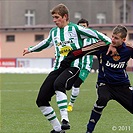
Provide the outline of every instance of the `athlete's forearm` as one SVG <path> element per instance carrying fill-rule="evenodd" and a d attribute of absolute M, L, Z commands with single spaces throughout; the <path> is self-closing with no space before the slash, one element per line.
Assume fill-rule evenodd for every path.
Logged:
<path fill-rule="evenodd" d="M 99 39 L 102 41 L 106 43 L 106 45 L 110 45 L 112 42 L 112 41 L 109 37 L 102 33 L 98 31 L 96 31 L 98 38 Z"/>
<path fill-rule="evenodd" d="M 78 30 L 79 28 L 80 33 L 84 35 L 84 36 L 88 36 L 90 38 L 95 38 L 102 41 L 106 43 L 106 45 L 108 45 L 112 43 L 111 39 L 109 37 L 102 33 L 96 30 L 88 28 L 79 27 Z"/>
<path fill-rule="evenodd" d="M 102 48 L 108 46 L 105 44 L 106 43 L 101 41 L 94 44 L 90 45 L 89 45 L 77 50 L 73 50 L 69 52 L 67 56 L 61 63 L 61 67 L 66 67 L 66 68 L 70 66 L 71 62 L 78 58 L 85 56 L 83 55 L 91 54 L 91 55 L 95 54 L 95 52 Z"/>
<path fill-rule="evenodd" d="M 36 45 L 35 46 L 31 46 L 28 48 L 29 52 L 38 52 L 44 49 L 45 47 L 46 41 L 44 40 L 42 41 Z"/>

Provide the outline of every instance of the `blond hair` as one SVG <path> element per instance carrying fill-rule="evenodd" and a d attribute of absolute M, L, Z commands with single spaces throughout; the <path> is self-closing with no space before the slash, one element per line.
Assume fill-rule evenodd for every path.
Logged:
<path fill-rule="evenodd" d="M 128 31 L 126 27 L 122 25 L 117 25 L 113 30 L 113 34 L 116 34 L 121 33 L 121 38 L 126 38 L 127 34 Z"/>

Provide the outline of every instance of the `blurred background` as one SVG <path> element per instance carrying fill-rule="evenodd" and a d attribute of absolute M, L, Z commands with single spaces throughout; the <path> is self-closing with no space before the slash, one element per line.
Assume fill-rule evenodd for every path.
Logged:
<path fill-rule="evenodd" d="M 27 55 L 23 57 L 22 54 L 24 48 L 33 45 L 35 45 L 47 37 L 51 28 L 55 26 L 53 22 L 51 17 L 50 10 L 56 5 L 60 3 L 64 4 L 69 8 L 70 14 L 70 21 L 76 23 L 79 19 L 84 18 L 88 20 L 91 28 L 95 29 L 105 34 L 111 38 L 111 33 L 113 28 L 118 24 L 122 24 L 126 26 L 129 31 L 126 41 L 133 44 L 133 0 L 75 0 L 0 0 L 0 58 L 0 67 L 27 68 L 42 68 L 51 69 L 53 64 L 54 56 L 54 48 L 47 49 L 42 51 L 38 53 L 34 53 Z M 127 71 L 133 71 L 133 62 L 131 59 L 128 64 Z M 97 71 L 97 60 L 94 56 L 94 62 L 93 69 Z"/>

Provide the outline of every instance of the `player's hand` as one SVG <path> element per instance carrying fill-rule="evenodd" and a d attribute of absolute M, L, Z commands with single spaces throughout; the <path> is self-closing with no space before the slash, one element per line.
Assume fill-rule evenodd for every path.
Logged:
<path fill-rule="evenodd" d="M 32 53 L 28 51 L 28 48 L 25 48 L 23 52 L 23 56 L 29 53 Z"/>
<path fill-rule="evenodd" d="M 112 53 L 110 54 L 112 56 L 117 54 L 118 53 L 116 47 L 112 46 L 114 45 L 112 44 L 111 43 L 106 54 L 107 55 L 109 55 L 109 53 Z"/>

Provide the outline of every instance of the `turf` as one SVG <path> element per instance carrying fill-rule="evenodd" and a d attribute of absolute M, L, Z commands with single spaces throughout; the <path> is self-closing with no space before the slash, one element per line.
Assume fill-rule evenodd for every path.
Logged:
<path fill-rule="evenodd" d="M 0 79 L 1 85 L 0 98 L 0 133 L 49 133 L 52 128 L 48 121 L 45 118 L 37 107 L 35 103 L 39 88 L 46 76 L 45 74 L 1 74 Z M 71 126 L 70 130 L 66 131 L 66 133 L 85 133 L 86 129 L 86 125 L 88 121 L 91 110 L 96 99 L 96 94 L 95 83 L 97 78 L 97 74 L 93 73 L 92 75 L 91 73 L 83 85 L 82 83 L 80 94 L 75 103 L 73 112 L 69 113 L 69 117 Z M 95 129 L 95 133 L 129 133 L 133 132 L 133 115 L 132 115 L 124 109 L 124 108 L 114 101 L 110 101 L 104 111 L 102 116 Z M 57 105 L 55 101 L 55 97 L 53 97 L 51 104 L 52 104 L 59 119 L 60 121 L 59 109 L 58 111 Z M 130 78 L 133 86 L 133 74 L 129 73 Z M 71 91 L 67 92 L 69 98 L 70 96 L 70 92 Z"/>

